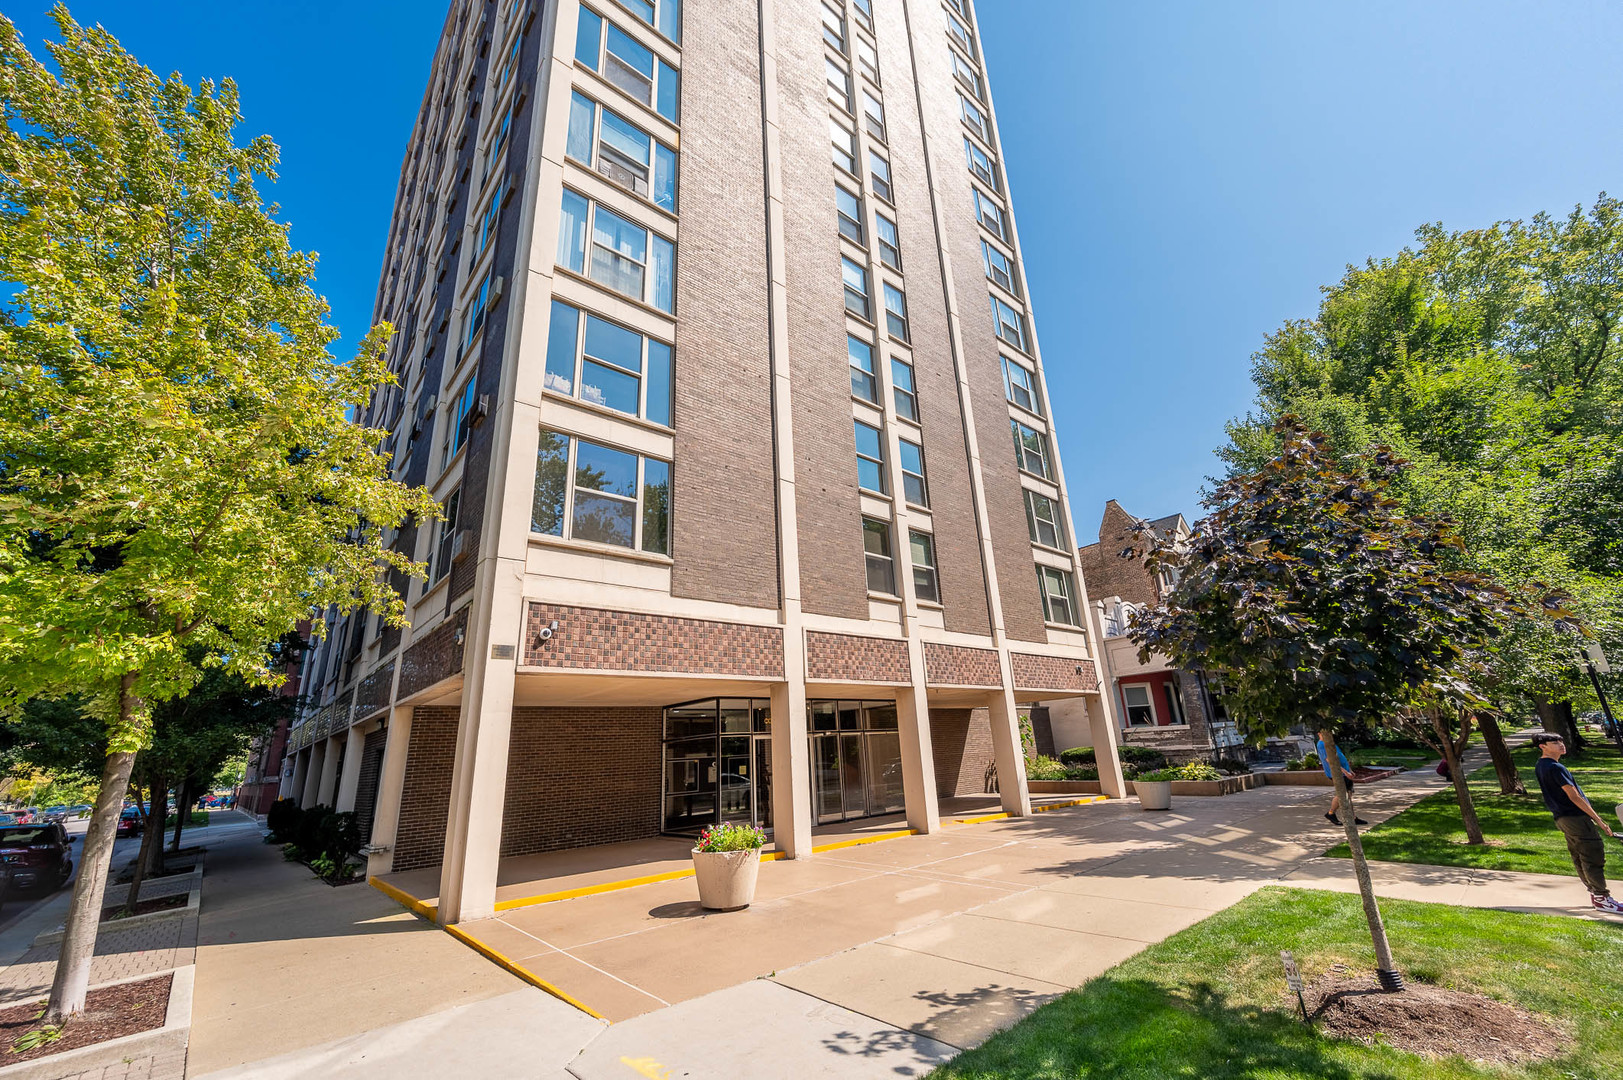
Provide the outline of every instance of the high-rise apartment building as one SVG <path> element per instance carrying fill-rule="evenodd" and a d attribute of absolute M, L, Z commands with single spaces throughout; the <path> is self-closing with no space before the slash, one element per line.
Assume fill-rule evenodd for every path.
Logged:
<path fill-rule="evenodd" d="M 897 812 L 916 830 L 939 828 L 941 798 L 995 789 L 1010 813 L 1029 812 L 1018 704 L 1099 692 L 1068 505 L 986 72 L 970 0 L 456 0 L 448 17 L 402 171 L 375 314 L 398 328 L 387 357 L 400 382 L 372 402 L 367 421 L 387 429 L 398 477 L 434 491 L 446 520 L 403 529 L 390 541 L 429 565 L 427 581 L 398 581 L 412 625 L 389 630 L 363 612 L 335 622 L 306 676 L 314 701 L 296 732 L 285 790 L 304 801 L 355 809 L 371 832 L 373 873 L 440 865 L 439 917 L 447 923 L 491 914 L 500 858 L 691 831 L 714 821 L 756 821 L 793 857 L 809 855 L 816 825 Z"/>

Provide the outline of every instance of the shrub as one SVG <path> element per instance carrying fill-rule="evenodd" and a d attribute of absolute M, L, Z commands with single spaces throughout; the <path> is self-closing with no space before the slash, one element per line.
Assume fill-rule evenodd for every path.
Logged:
<path fill-rule="evenodd" d="M 1152 769 L 1166 767 L 1166 756 L 1160 751 L 1150 748 L 1124 744 L 1119 746 L 1117 756 L 1123 767 L 1125 773 L 1129 766 Z M 1071 747 L 1060 754 L 1060 761 L 1067 765 L 1081 766 L 1088 765 L 1096 766 L 1097 760 L 1095 747 Z"/>
<path fill-rule="evenodd" d="M 1092 746 L 1068 748 L 1060 753 L 1059 760 L 1063 763 L 1073 765 L 1091 765 L 1096 764 L 1096 752 Z"/>
<path fill-rule="evenodd" d="M 328 856 L 324 854 L 318 856 L 309 863 L 310 868 L 320 877 L 327 879 L 333 878 L 336 874 L 340 864 Z"/>
<path fill-rule="evenodd" d="M 1136 779 L 1147 782 L 1156 782 L 1169 781 L 1181 778 L 1174 775 L 1175 770 L 1163 768 L 1147 772 L 1138 776 Z"/>
<path fill-rule="evenodd" d="M 321 834 L 325 820 L 333 814 L 332 808 L 322 805 L 317 805 L 305 810 L 300 818 L 293 840 L 304 852 L 315 854 L 322 852 Z"/>
<path fill-rule="evenodd" d="M 290 843 L 283 845 L 282 850 L 283 857 L 286 861 L 295 862 L 303 861 L 304 854 L 296 844 Z"/>
<path fill-rule="evenodd" d="M 766 839 L 764 831 L 752 825 L 732 823 L 723 824 L 702 830 L 695 845 L 695 850 L 702 852 L 729 852 L 762 848 Z"/>
<path fill-rule="evenodd" d="M 354 814 L 350 812 L 338 812 L 327 815 L 322 821 L 319 832 L 320 850 L 322 854 L 341 866 L 359 854 L 364 842 L 359 825 Z"/>
<path fill-rule="evenodd" d="M 1193 781 L 1216 781 L 1222 779 L 1222 775 L 1217 768 L 1209 764 L 1201 762 L 1192 762 L 1165 770 L 1174 780 Z"/>
<path fill-rule="evenodd" d="M 1054 781 L 1069 779 L 1067 766 L 1059 760 L 1039 754 L 1035 760 L 1028 765 L 1027 774 L 1029 780 Z"/>
<path fill-rule="evenodd" d="M 267 812 L 267 824 L 273 836 L 280 842 L 290 842 L 296 833 L 299 820 L 303 813 L 296 801 L 289 797 L 275 801 Z"/>

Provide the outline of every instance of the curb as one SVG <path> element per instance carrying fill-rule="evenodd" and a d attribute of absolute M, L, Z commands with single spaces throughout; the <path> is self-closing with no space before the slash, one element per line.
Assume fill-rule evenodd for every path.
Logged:
<path fill-rule="evenodd" d="M 192 871 L 192 882 L 188 891 L 188 902 L 185 906 L 114 920 L 106 920 L 99 923 L 97 929 L 98 938 L 103 933 L 117 932 L 173 918 L 199 915 L 202 872 L 202 865 L 200 862 Z M 60 942 L 64 938 L 65 928 L 59 927 L 55 930 L 41 933 L 34 938 L 32 945 L 36 947 Z"/>
<path fill-rule="evenodd" d="M 188 1044 L 193 1005 L 195 966 L 188 965 L 174 969 L 164 1024 L 159 1028 L 0 1068 L 0 1080 L 58 1080 L 102 1067 L 125 1063 L 137 1058 L 153 1056 L 170 1051 L 185 1051 Z M 122 982 L 144 981 L 165 974 L 160 972 Z"/>

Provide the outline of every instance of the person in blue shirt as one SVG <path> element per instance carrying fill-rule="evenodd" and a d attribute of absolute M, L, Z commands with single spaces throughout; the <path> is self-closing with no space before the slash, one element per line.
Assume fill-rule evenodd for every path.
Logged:
<path fill-rule="evenodd" d="M 1339 766 L 1349 790 L 1353 787 L 1355 780 L 1348 760 L 1338 745 L 1336 751 Z M 1340 806 L 1340 795 L 1337 793 L 1333 795 L 1329 810 L 1324 816 L 1335 825 L 1342 825 L 1338 813 Z M 1333 780 L 1334 775 L 1331 771 L 1323 740 L 1319 739 L 1316 744 L 1318 756 L 1326 776 Z M 1368 822 L 1355 816 L 1354 825 L 1367 825 Z"/>
<path fill-rule="evenodd" d="M 1532 742 L 1539 748 L 1541 756 L 1535 764 L 1535 773 L 1543 798 L 1555 821 L 1557 828 L 1564 834 L 1572 861 L 1579 877 L 1590 893 L 1592 906 L 1606 913 L 1623 914 L 1623 905 L 1611 896 L 1605 877 L 1605 850 L 1601 834 L 1612 836 L 1614 831 L 1593 808 L 1570 772 L 1559 760 L 1566 748 L 1563 738 L 1558 734 L 1542 732 L 1533 736 Z"/>

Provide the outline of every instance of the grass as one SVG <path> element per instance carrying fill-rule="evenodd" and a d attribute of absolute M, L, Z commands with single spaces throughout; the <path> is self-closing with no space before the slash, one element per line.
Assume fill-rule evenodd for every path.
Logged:
<path fill-rule="evenodd" d="M 1438 759 L 1436 755 L 1427 750 L 1375 747 L 1355 750 L 1348 754 L 1349 762 L 1356 767 L 1375 765 L 1396 765 L 1411 769 L 1433 763 Z"/>
<path fill-rule="evenodd" d="M 1562 835 L 1557 829 L 1539 794 L 1532 766 L 1538 753 L 1530 746 L 1512 752 L 1529 795 L 1501 795 L 1495 771 L 1490 764 L 1475 771 L 1467 778 L 1485 837 L 1495 842 L 1483 847 L 1466 846 L 1459 808 L 1451 786 L 1426 798 L 1364 834 L 1366 856 L 1375 860 L 1558 874 L 1576 876 Z M 1623 797 L 1623 755 L 1614 747 L 1593 743 L 1580 757 L 1563 759 L 1597 811 L 1616 828 L 1616 810 Z M 1608 846 L 1614 866 L 1623 864 L 1623 848 Z M 1348 848 L 1342 844 L 1326 853 L 1336 857 L 1348 857 Z"/>
<path fill-rule="evenodd" d="M 1616 1076 L 1623 1056 L 1623 1019 L 1618 972 L 1623 969 L 1623 936 L 1614 925 L 1583 920 L 1384 900 L 1382 908 L 1399 965 L 1410 978 L 1484 994 L 1552 1017 L 1576 1037 L 1569 1056 L 1533 1066 L 1488 1068 L 1456 1057 L 1429 1059 L 1393 1048 L 1325 1038 L 1298 1022 L 1286 993 L 1279 951 L 1290 949 L 1309 982 L 1337 961 L 1372 970 L 1373 954 L 1357 896 L 1271 887 L 1179 933 L 1039 1009 L 1018 1024 L 935 1070 L 931 1080 L 1164 1080 L 1468 1080 L 1594 1080 Z"/>

